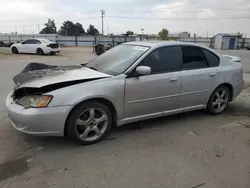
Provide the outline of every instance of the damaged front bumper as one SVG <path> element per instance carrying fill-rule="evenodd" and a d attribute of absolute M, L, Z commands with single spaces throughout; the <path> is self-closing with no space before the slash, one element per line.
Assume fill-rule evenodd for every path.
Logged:
<path fill-rule="evenodd" d="M 67 116 L 72 107 L 70 106 L 59 106 L 55 107 L 37 108 L 32 108 L 26 109 L 22 106 L 15 103 L 12 98 L 13 93 L 10 93 L 7 98 L 6 101 L 6 105 L 8 110 L 8 114 L 11 120 L 11 122 L 16 129 L 21 132 L 33 135 L 50 136 L 63 136 L 64 134 L 64 129 Z"/>

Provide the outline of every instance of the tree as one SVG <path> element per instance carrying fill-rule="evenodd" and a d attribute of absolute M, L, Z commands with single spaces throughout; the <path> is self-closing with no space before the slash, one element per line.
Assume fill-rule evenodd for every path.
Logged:
<path fill-rule="evenodd" d="M 127 36 L 134 35 L 134 32 L 132 31 L 127 31 L 125 35 Z"/>
<path fill-rule="evenodd" d="M 57 30 L 54 20 L 48 19 L 48 22 L 44 24 L 46 26 L 41 30 L 40 34 L 56 34 L 57 32 Z"/>
<path fill-rule="evenodd" d="M 164 40 L 168 40 L 168 30 L 164 28 L 158 33 L 161 39 Z"/>
<path fill-rule="evenodd" d="M 94 27 L 95 26 L 90 24 L 88 29 L 87 32 L 89 35 L 98 35 L 99 33 L 99 31 Z"/>
<path fill-rule="evenodd" d="M 82 24 L 78 23 L 78 21 L 75 25 L 72 21 L 64 21 L 58 33 L 58 34 L 66 36 L 66 35 L 69 36 L 77 36 L 85 34 L 85 30 L 83 29 Z"/>
<path fill-rule="evenodd" d="M 239 38 L 243 38 L 243 34 L 239 32 L 237 34 Z"/>

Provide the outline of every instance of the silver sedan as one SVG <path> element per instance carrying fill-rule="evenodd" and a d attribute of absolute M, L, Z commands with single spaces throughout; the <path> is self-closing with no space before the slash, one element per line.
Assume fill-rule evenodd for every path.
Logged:
<path fill-rule="evenodd" d="M 235 99 L 243 89 L 244 85 L 242 65 L 239 57 L 227 56 L 222 56 L 208 48 L 194 44 L 177 42 L 143 41 L 122 44 L 108 51 L 85 65 L 62 67 L 58 67 L 41 64 L 32 64 L 25 68 L 21 73 L 14 77 L 15 87 L 6 100 L 9 116 L 14 127 L 21 132 L 36 135 L 66 136 L 79 144 L 93 144 L 103 139 L 111 130 L 113 126 L 120 126 L 124 124 L 152 118 L 206 108 L 209 113 L 216 115 L 223 113 L 226 109 L 229 102 Z"/>

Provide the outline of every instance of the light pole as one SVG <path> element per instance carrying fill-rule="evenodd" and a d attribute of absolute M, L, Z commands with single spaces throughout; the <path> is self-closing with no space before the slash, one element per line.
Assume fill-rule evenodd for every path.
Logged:
<path fill-rule="evenodd" d="M 102 35 L 104 35 L 104 28 L 103 23 L 104 25 L 103 20 L 105 16 L 105 11 L 103 10 L 101 10 L 101 14 L 102 22 Z"/>
<path fill-rule="evenodd" d="M 143 35 L 144 33 L 144 29 L 141 29 L 142 33 Z"/>

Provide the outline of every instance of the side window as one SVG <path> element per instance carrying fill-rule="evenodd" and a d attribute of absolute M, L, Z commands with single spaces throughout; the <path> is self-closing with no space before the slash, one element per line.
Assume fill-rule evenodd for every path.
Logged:
<path fill-rule="evenodd" d="M 210 67 L 215 67 L 219 66 L 220 60 L 218 56 L 209 51 L 205 49 L 202 49 L 202 51 Z"/>
<path fill-rule="evenodd" d="M 187 46 L 188 47 L 184 46 L 186 47 L 182 47 L 183 57 L 183 62 L 182 69 L 184 70 L 195 69 L 204 68 L 208 67 L 207 63 L 203 57 L 203 56 L 199 48 L 195 47 Z"/>
<path fill-rule="evenodd" d="M 23 44 L 31 44 L 31 40 L 27 40 L 22 43 Z"/>
<path fill-rule="evenodd" d="M 39 41 L 35 39 L 31 39 L 30 41 L 29 39 L 30 43 L 28 44 L 40 44 L 40 41 Z"/>
<path fill-rule="evenodd" d="M 42 43 L 38 40 L 34 40 L 34 44 L 40 44 Z"/>
<path fill-rule="evenodd" d="M 157 49 L 147 56 L 140 64 L 140 65 L 145 66 L 149 66 L 151 69 L 152 74 L 154 74 L 168 72 L 180 71 L 182 59 L 182 55 L 181 48 L 178 46 L 171 46 L 169 47 L 164 47 Z"/>

